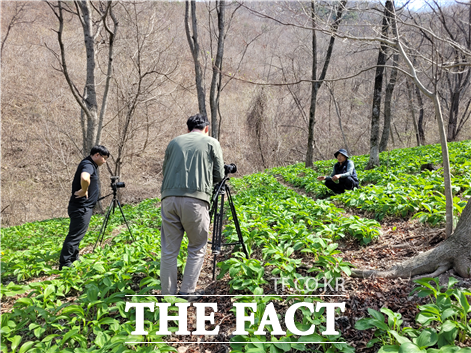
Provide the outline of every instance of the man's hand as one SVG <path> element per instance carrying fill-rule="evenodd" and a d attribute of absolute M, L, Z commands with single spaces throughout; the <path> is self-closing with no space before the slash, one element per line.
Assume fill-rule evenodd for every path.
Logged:
<path fill-rule="evenodd" d="M 338 181 L 336 180 L 340 179 L 341 175 L 339 174 L 335 175 L 332 177 L 333 182 L 334 181 Z"/>
<path fill-rule="evenodd" d="M 90 174 L 86 172 L 82 172 L 81 175 L 81 181 L 80 179 L 81 185 L 81 189 L 75 192 L 74 195 L 78 198 L 86 197 L 87 200 L 88 198 L 88 188 L 90 185 Z"/>
<path fill-rule="evenodd" d="M 316 178 L 318 179 L 317 180 L 321 181 L 325 180 L 325 176 L 320 176 Z"/>
<path fill-rule="evenodd" d="M 85 196 L 86 199 L 88 199 L 88 190 L 84 191 L 85 190 L 81 189 L 77 191 L 73 194 L 77 197 L 75 198 L 81 198 Z"/>

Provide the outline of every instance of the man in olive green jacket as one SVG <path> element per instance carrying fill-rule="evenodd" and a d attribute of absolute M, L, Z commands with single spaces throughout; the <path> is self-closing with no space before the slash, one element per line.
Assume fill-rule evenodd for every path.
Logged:
<path fill-rule="evenodd" d="M 173 295 L 177 293 L 177 258 L 185 231 L 188 238 L 188 256 L 179 294 L 184 296 L 188 299 L 194 299 L 196 286 L 203 263 L 206 249 L 210 221 L 209 216 L 209 210 L 213 184 L 220 181 L 224 178 L 224 166 L 222 152 L 219 142 L 215 139 L 208 136 L 209 130 L 209 122 L 206 115 L 198 114 L 189 118 L 187 122 L 188 133 L 174 138 L 167 147 L 163 167 L 163 179 L 161 191 L 162 202 L 161 207 L 162 220 L 161 235 L 161 264 L 160 271 L 162 294 L 169 294 Z"/>

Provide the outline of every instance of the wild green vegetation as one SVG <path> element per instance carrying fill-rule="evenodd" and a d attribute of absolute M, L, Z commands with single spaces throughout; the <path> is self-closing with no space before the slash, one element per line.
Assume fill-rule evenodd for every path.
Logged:
<path fill-rule="evenodd" d="M 316 352 L 354 352 L 353 348 L 340 336 L 323 336 L 319 334 L 326 327 L 324 311 L 313 313 L 306 309 L 296 324 L 301 331 L 315 324 L 317 328 L 314 334 L 300 337 L 289 332 L 283 337 L 255 335 L 265 307 L 270 302 L 284 306 L 303 301 L 315 303 L 318 299 L 302 289 L 308 278 L 337 278 L 349 276 L 352 265 L 341 258 L 337 242 L 343 238 L 358 242 L 362 246 L 368 246 L 379 234 L 380 224 L 377 220 L 345 215 L 341 204 L 374 213 L 378 220 L 385 216 L 416 217 L 431 224 L 440 224 L 443 220 L 441 170 L 420 172 L 420 165 L 426 163 L 439 164 L 439 146 L 426 147 L 392 151 L 381 155 L 383 167 L 370 171 L 363 170 L 366 156 L 354 157 L 362 187 L 342 195 L 330 196 L 323 184 L 315 180 L 316 176 L 330 173 L 332 161 L 318 162 L 312 170 L 297 165 L 272 169 L 267 172 L 231 179 L 235 204 L 246 246 L 250 255 L 249 260 L 236 248 L 230 257 L 218 264 L 220 268 L 219 278 L 226 278 L 238 302 L 253 302 L 261 309 L 254 314 L 255 324 L 247 328 L 249 335 L 232 337 L 231 349 L 235 352 L 286 352 L 293 350 Z M 73 268 L 57 271 L 60 250 L 68 227 L 68 219 L 54 219 L 2 229 L 2 300 L 10 306 L 1 318 L 1 352 L 120 352 L 177 351 L 165 343 L 144 343 L 166 341 L 166 337 L 157 336 L 159 312 L 145 311 L 146 336 L 130 336 L 135 327 L 134 313 L 123 310 L 127 301 L 157 301 L 152 290 L 159 290 L 160 222 L 159 199 L 149 199 L 135 206 L 125 206 L 124 210 L 136 240 L 132 242 L 119 214 L 113 216 L 103 245 L 91 252 L 103 220 L 103 216 L 93 216 L 89 231 L 80 246 L 88 249 Z M 415 328 L 403 327 L 400 314 L 383 308 L 380 312 L 370 309 L 371 318 L 360 319 L 355 327 L 360 330 L 375 328 L 375 337 L 369 344 L 382 345 L 381 352 L 452 352 L 469 353 L 469 349 L 460 349 L 456 344 L 471 339 L 469 291 L 456 288 L 453 278 L 446 288 L 441 288 L 436 280 L 421 279 L 416 290 L 419 296 L 431 296 L 430 304 L 420 306 Z M 450 144 L 457 217 L 471 193 L 471 163 L 467 155 L 471 147 L 471 141 Z M 272 277 L 284 277 L 287 291 L 300 296 L 283 298 L 274 291 L 270 283 Z M 316 200 L 298 193 L 280 183 L 274 175 L 282 175 L 287 182 L 303 188 L 316 196 Z M 228 243 L 238 239 L 232 220 L 229 218 L 224 232 Z M 185 267 L 185 243 L 178 262 L 181 271 Z M 164 300 L 172 304 L 184 300 L 166 296 Z M 132 345 L 124 343 L 130 341 L 143 343 Z M 326 342 L 307 345 L 303 342 Z"/>
<path fill-rule="evenodd" d="M 413 290 L 421 297 L 430 296 L 432 302 L 419 307 L 419 313 L 416 318 L 416 322 L 421 325 L 421 329 L 414 329 L 410 327 L 402 327 L 401 314 L 393 312 L 386 308 L 380 309 L 381 313 L 372 309 L 368 310 L 372 318 L 359 319 L 354 327 L 361 330 L 375 328 L 375 338 L 368 343 L 369 347 L 378 342 L 382 342 L 382 346 L 378 353 L 395 352 L 401 353 L 410 352 L 445 353 L 450 352 L 471 353 L 471 348 L 460 348 L 455 345 L 455 341 L 462 342 L 471 336 L 471 320 L 469 320 L 470 305 L 468 299 L 471 295 L 471 291 L 453 288 L 457 281 L 454 277 L 450 277 L 446 287 L 440 286 L 438 280 L 433 278 L 425 278 L 413 281 L 420 285 Z M 388 317 L 386 321 L 383 313 Z"/>
<path fill-rule="evenodd" d="M 429 145 L 380 153 L 381 166 L 371 170 L 364 169 L 368 161 L 368 155 L 351 157 L 354 162 L 360 182 L 360 188 L 355 191 L 333 196 L 328 188 L 315 179 L 320 175 L 330 175 L 335 160 L 315 162 L 313 169 L 304 167 L 301 163 L 287 167 L 273 168 L 269 172 L 276 175 L 281 175 L 283 179 L 293 185 L 303 188 L 308 192 L 319 198 L 325 198 L 331 196 L 331 199 L 345 206 L 365 211 L 374 215 L 376 219 L 381 220 L 386 216 L 398 216 L 406 219 L 417 218 L 432 225 L 441 225 L 445 220 L 445 202 L 443 180 L 443 172 L 441 168 L 441 152 L 440 145 Z M 456 218 L 460 215 L 471 195 L 471 161 L 470 157 L 471 141 L 449 143 L 449 151 L 451 168 L 454 210 Z M 437 170 L 420 169 L 423 164 L 432 164 Z"/>
<path fill-rule="evenodd" d="M 120 217 L 114 217 L 110 228 L 120 228 L 120 232 L 103 246 L 81 257 L 74 267 L 60 271 L 56 270 L 59 254 L 69 221 L 62 219 L 31 223 L 20 226 L 3 229 L 2 281 L 13 280 L 7 285 L 2 284 L 1 294 L 3 298 L 25 293 L 20 299 L 16 300 L 11 311 L 2 315 L 2 352 L 133 352 L 123 343 L 127 341 L 161 341 L 161 337 L 156 337 L 152 325 L 158 318 L 158 313 L 145 313 L 150 328 L 148 336 L 131 336 L 130 332 L 135 329 L 135 323 L 124 310 L 126 301 L 135 300 L 136 296 L 126 299 L 126 295 L 146 295 L 153 289 L 160 289 L 159 272 L 159 246 L 160 209 L 156 206 L 157 200 L 147 200 L 134 207 L 125 207 L 124 211 L 132 225 L 133 235 L 138 239 L 131 243 L 126 227 L 119 226 Z M 88 233 L 82 242 L 81 246 L 94 246 L 103 217 L 94 216 Z M 157 344 L 160 351 L 175 351 L 172 347 L 165 344 Z M 156 344 L 140 347 L 141 352 L 154 350 Z M 145 296 L 140 299 L 149 302 L 157 300 L 152 296 Z M 167 298 L 168 302 L 173 303 L 181 299 Z M 45 281 L 38 276 L 51 276 Z M 31 282 L 23 281 L 30 278 Z"/>

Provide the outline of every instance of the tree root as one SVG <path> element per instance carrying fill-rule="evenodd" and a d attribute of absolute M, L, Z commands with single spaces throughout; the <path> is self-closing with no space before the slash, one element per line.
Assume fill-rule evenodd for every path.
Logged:
<path fill-rule="evenodd" d="M 444 273 L 449 269 L 450 269 L 450 266 L 441 266 L 434 272 L 430 274 L 424 275 L 422 275 L 414 277 L 414 279 L 419 279 L 429 277 L 437 277 Z"/>
<path fill-rule="evenodd" d="M 371 277 L 396 278 L 411 278 L 417 276 L 426 276 L 434 277 L 440 275 L 452 267 L 458 275 L 464 278 L 471 278 L 471 201 L 468 201 L 467 205 L 462 213 L 456 229 L 453 235 L 439 244 L 436 248 L 420 254 L 388 270 L 352 270 L 352 277 L 366 278 Z"/>

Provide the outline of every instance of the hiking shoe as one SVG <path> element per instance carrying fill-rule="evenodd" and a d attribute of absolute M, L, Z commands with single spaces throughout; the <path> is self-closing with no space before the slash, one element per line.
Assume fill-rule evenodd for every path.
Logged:
<path fill-rule="evenodd" d="M 204 295 L 204 291 L 195 291 L 197 292 L 188 293 L 182 292 L 178 292 L 179 297 L 183 299 L 189 301 L 187 302 L 192 302 L 200 300 L 203 296 Z"/>

